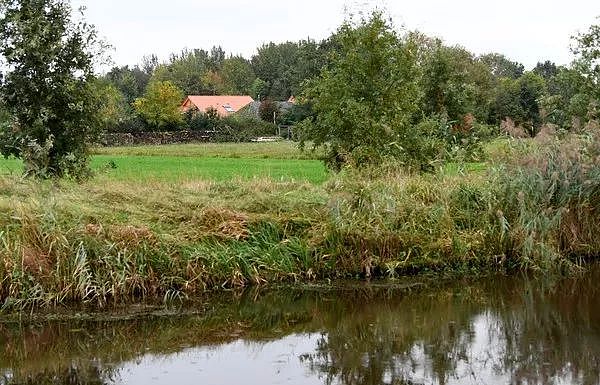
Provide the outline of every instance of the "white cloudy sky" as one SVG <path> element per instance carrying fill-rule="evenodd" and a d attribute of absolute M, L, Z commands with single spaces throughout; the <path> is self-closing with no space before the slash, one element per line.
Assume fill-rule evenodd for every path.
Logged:
<path fill-rule="evenodd" d="M 560 64 L 566 64 L 572 59 L 569 52 L 570 36 L 600 21 L 600 1 L 596 0 L 398 0 L 304 0 L 300 1 L 280 0 L 219 0 L 73 0 L 73 6 L 87 6 L 86 19 L 96 25 L 101 35 L 115 48 L 111 53 L 114 64 L 137 64 L 143 55 L 155 53 L 165 60 L 170 53 L 185 48 L 208 48 L 220 44 L 226 51 L 250 57 L 261 43 L 272 41 L 298 40 L 307 37 L 321 39 L 333 32 L 344 18 L 345 9 L 367 9 L 374 6 L 384 7 L 398 25 L 444 38 L 447 43 L 461 45 L 476 53 L 499 52 L 532 68 L 538 60 L 552 60 Z"/>

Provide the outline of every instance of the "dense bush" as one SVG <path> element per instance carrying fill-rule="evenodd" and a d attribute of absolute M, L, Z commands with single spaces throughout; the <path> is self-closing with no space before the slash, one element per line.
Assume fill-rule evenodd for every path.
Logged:
<path fill-rule="evenodd" d="M 193 108 L 185 112 L 182 127 L 185 129 L 193 131 L 214 131 L 218 126 L 220 119 L 216 111 L 211 109 L 205 113 L 200 113 L 197 108 Z"/>
<path fill-rule="evenodd" d="M 425 169 L 436 163 L 447 161 L 464 161 L 468 162 L 481 160 L 483 152 L 479 133 L 485 133 L 489 128 L 485 125 L 478 124 L 472 115 L 468 114 L 460 121 L 449 121 L 443 116 L 434 116 L 423 119 L 420 123 L 416 124 L 415 129 L 416 134 L 414 140 L 417 142 L 413 150 L 415 151 L 414 156 L 422 166 Z"/>
<path fill-rule="evenodd" d="M 276 122 L 279 118 L 281 112 L 277 103 L 269 99 L 267 99 L 261 102 L 258 110 L 258 114 L 261 119 L 266 122 Z"/>
<path fill-rule="evenodd" d="M 216 128 L 216 132 L 213 140 L 220 142 L 242 142 L 249 141 L 257 137 L 268 136 L 276 136 L 278 133 L 278 128 L 275 124 L 252 118 L 240 116 L 230 116 L 220 120 Z"/>
<path fill-rule="evenodd" d="M 153 130 L 153 127 L 149 126 L 142 118 L 134 114 L 131 114 L 124 117 L 116 123 L 110 127 L 107 131 L 110 133 L 131 133 L 151 131 Z"/>
<path fill-rule="evenodd" d="M 181 127 L 183 130 L 198 131 L 204 131 L 210 134 L 212 141 L 223 142 L 238 142 L 249 141 L 257 137 L 266 136 L 276 136 L 278 133 L 278 128 L 275 124 L 264 121 L 252 116 L 244 115 L 234 115 L 226 117 L 220 117 L 214 112 L 201 113 L 197 111 L 188 111 L 184 116 L 184 122 Z"/>
<path fill-rule="evenodd" d="M 494 192 L 498 231 L 498 241 L 504 244 L 504 249 L 507 255 L 518 254 L 519 265 L 529 269 L 545 269 L 559 265 L 570 266 L 573 260 L 568 257 L 583 258 L 597 256 L 600 249 L 600 222 L 597 218 L 600 214 L 600 130 L 596 124 L 589 124 L 587 129 L 581 134 L 570 133 L 562 140 L 550 137 L 539 140 L 536 146 L 530 146 L 518 156 L 506 159 L 509 163 L 499 168 L 496 172 L 494 184 L 495 188 Z"/>
<path fill-rule="evenodd" d="M 309 103 L 304 103 L 302 104 L 294 104 L 288 110 L 281 114 L 280 123 L 284 125 L 293 126 L 306 119 L 315 116 Z"/>

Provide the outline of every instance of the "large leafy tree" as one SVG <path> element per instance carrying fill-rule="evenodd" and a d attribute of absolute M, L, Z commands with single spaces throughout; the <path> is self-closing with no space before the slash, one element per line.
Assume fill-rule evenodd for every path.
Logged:
<path fill-rule="evenodd" d="M 252 87 L 256 77 L 248 60 L 240 56 L 236 56 L 226 59 L 223 63 L 221 74 L 224 84 L 226 93 L 237 95 L 246 95 L 252 93 Z"/>
<path fill-rule="evenodd" d="M 524 112 L 525 126 L 530 129 L 530 134 L 535 135 L 537 132 L 537 127 L 541 124 L 540 107 L 539 102 L 545 91 L 545 82 L 543 78 L 533 72 L 526 72 L 519 80 L 520 91 L 519 96 L 519 101 Z"/>
<path fill-rule="evenodd" d="M 261 97 L 277 100 L 287 100 L 290 96 L 298 94 L 304 81 L 318 75 L 326 60 L 328 49 L 327 45 L 320 45 L 310 39 L 297 42 L 287 42 L 279 44 L 271 43 L 259 47 L 257 54 L 253 56 L 251 62 L 256 76 L 266 83 L 266 91 Z"/>
<path fill-rule="evenodd" d="M 172 83 L 168 81 L 162 82 L 157 81 L 149 84 L 143 97 L 135 100 L 134 105 L 136 111 L 148 124 L 156 129 L 171 129 L 176 127 L 183 122 L 183 118 L 180 107 L 184 97 L 183 92 Z"/>
<path fill-rule="evenodd" d="M 600 118 L 600 25 L 593 25 L 588 30 L 573 37 L 574 43 L 572 50 L 576 56 L 575 60 L 570 67 L 555 67 L 552 62 L 539 63 L 533 71 L 544 77 L 547 83 L 547 93 L 541 100 L 543 116 L 546 121 L 556 124 L 566 129 L 579 128 L 589 121 Z"/>
<path fill-rule="evenodd" d="M 541 100 L 545 121 L 556 124 L 566 129 L 573 128 L 573 124 L 577 122 L 580 124 L 587 121 L 590 104 L 592 99 L 587 88 L 588 78 L 575 68 L 559 67 L 556 75 L 548 79 L 547 84 L 548 93 Z"/>
<path fill-rule="evenodd" d="M 471 83 L 473 79 L 470 72 L 474 62 L 472 54 L 461 47 L 446 47 L 439 40 L 436 45 L 425 58 L 423 65 L 423 75 L 421 79 L 421 85 L 423 92 L 423 98 L 422 109 L 425 114 L 445 116 L 451 120 L 460 120 L 465 114 L 473 112 L 475 103 L 475 87 Z"/>
<path fill-rule="evenodd" d="M 538 62 L 536 66 L 534 67 L 533 72 L 546 80 L 550 80 L 557 75 L 559 71 L 559 67 L 553 62 L 549 60 L 542 62 Z"/>
<path fill-rule="evenodd" d="M 588 111 L 589 118 L 600 118 L 600 49 L 600 24 L 590 26 L 587 32 L 578 34 L 575 38 L 576 46 L 572 49 L 577 56 L 575 67 L 583 76 L 587 80 L 582 91 L 590 100 Z"/>
<path fill-rule="evenodd" d="M 499 121 L 508 117 L 515 121 L 516 123 L 525 127 L 530 135 L 535 135 L 541 122 L 541 112 L 540 103 L 545 91 L 545 82 L 542 77 L 532 72 L 527 72 L 518 79 L 502 78 L 496 91 L 495 105 L 493 113 L 497 121 Z"/>
<path fill-rule="evenodd" d="M 213 90 L 203 81 L 204 76 L 211 68 L 214 64 L 211 59 L 208 52 L 201 49 L 195 49 L 193 50 L 185 50 L 178 54 L 172 54 L 169 63 L 158 65 L 154 71 L 151 82 L 162 82 L 167 81 L 171 82 L 180 89 L 187 95 L 206 95 L 213 94 Z"/>
<path fill-rule="evenodd" d="M 390 22 L 379 13 L 374 13 L 370 19 L 363 19 L 357 23 L 345 22 L 338 31 L 336 39 L 339 47 L 332 56 L 330 64 L 306 88 L 304 98 L 312 104 L 316 117 L 303 123 L 302 139 L 313 142 L 315 146 L 325 146 L 329 151 L 329 165 L 336 167 L 347 161 L 359 163 L 381 160 L 386 155 L 409 158 L 413 155 L 409 148 L 412 138 L 411 119 L 417 108 L 418 100 L 417 74 L 415 49 L 395 31 Z"/>
<path fill-rule="evenodd" d="M 11 125 L 4 125 L 0 133 L 2 155 L 7 156 L 13 155 L 24 160 L 27 173 L 45 177 L 69 175 L 82 176 L 88 168 L 88 145 L 99 133 L 98 113 L 100 104 L 92 83 L 94 58 L 103 46 L 97 40 L 94 28 L 82 21 L 76 22 L 72 17 L 72 10 L 67 0 L 1 0 L 0 5 L 0 53 L 4 60 L 0 89 L 4 105 L 13 118 Z"/>
<path fill-rule="evenodd" d="M 126 99 L 122 92 L 113 84 L 105 79 L 98 79 L 95 83 L 96 94 L 97 94 L 101 101 L 101 105 L 99 111 L 100 122 L 104 131 L 116 131 L 129 120 L 134 118 L 133 106 Z"/>

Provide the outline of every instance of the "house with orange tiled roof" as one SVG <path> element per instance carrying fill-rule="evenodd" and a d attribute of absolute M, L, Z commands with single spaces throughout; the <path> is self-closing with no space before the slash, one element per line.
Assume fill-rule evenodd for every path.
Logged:
<path fill-rule="evenodd" d="M 211 108 L 216 110 L 219 116 L 224 117 L 234 114 L 241 110 L 245 107 L 254 102 L 253 98 L 249 96 L 243 95 L 200 96 L 189 95 L 182 104 L 181 108 L 183 112 L 187 111 L 194 108 L 203 113 L 207 112 Z"/>

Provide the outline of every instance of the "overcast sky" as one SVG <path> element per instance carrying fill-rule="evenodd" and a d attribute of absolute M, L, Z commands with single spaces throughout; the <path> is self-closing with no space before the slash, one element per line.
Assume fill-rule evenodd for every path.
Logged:
<path fill-rule="evenodd" d="M 74 7 L 86 6 L 86 20 L 95 24 L 99 32 L 114 48 L 110 54 L 114 63 L 119 65 L 139 63 L 142 56 L 153 53 L 165 60 L 170 53 L 186 48 L 208 48 L 220 44 L 227 52 L 250 57 L 262 43 L 272 41 L 279 42 L 307 38 L 322 39 L 334 32 L 344 18 L 347 10 L 367 9 L 376 6 L 385 8 L 396 24 L 411 30 L 417 29 L 429 35 L 441 37 L 449 44 L 459 44 L 476 53 L 499 52 L 532 68 L 538 60 L 552 60 L 559 64 L 567 64 L 572 59 L 569 52 L 570 36 L 600 21 L 600 0 L 499 0 L 495 1 L 475 0 L 304 0 L 300 1 L 272 0 L 228 0 L 219 1 L 185 0 L 73 0 Z"/>

